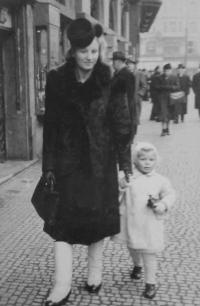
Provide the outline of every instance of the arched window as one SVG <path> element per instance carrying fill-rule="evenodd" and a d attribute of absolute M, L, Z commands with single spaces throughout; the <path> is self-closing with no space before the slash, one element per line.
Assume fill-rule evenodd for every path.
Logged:
<path fill-rule="evenodd" d="M 91 16 L 95 18 L 95 19 L 99 19 L 99 1 L 97 0 L 91 0 Z"/>
<path fill-rule="evenodd" d="M 109 26 L 113 31 L 114 29 L 114 10 L 115 12 L 114 8 L 115 2 L 114 0 L 110 0 L 109 11 Z"/>
<path fill-rule="evenodd" d="M 125 37 L 126 35 L 126 7 L 124 7 L 122 8 L 121 19 L 121 35 Z"/>

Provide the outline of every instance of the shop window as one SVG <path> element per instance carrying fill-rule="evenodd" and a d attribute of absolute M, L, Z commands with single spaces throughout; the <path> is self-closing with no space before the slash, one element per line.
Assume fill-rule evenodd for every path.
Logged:
<path fill-rule="evenodd" d="M 91 16 L 95 18 L 95 19 L 99 19 L 99 5 L 98 0 L 91 0 Z"/>
<path fill-rule="evenodd" d="M 193 41 L 188 41 L 187 46 L 187 50 L 188 54 L 194 54 L 195 52 L 195 45 Z"/>
<path fill-rule="evenodd" d="M 147 53 L 153 55 L 151 54 L 156 54 L 156 42 L 155 41 L 151 41 L 147 43 L 146 46 L 146 51 Z"/>
<path fill-rule="evenodd" d="M 47 32 L 47 28 L 45 27 L 36 27 L 36 114 L 39 116 L 43 115 L 45 110 L 45 106 L 44 102 L 45 98 L 45 93 L 46 77 L 47 73 L 48 57 L 48 47 Z"/>
<path fill-rule="evenodd" d="M 114 0 L 110 0 L 109 13 L 109 26 L 113 31 L 114 29 L 114 10 L 115 12 L 114 8 L 115 2 Z"/>

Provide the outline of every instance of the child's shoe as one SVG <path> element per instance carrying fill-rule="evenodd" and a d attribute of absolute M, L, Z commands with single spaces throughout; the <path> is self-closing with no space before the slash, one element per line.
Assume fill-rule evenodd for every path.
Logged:
<path fill-rule="evenodd" d="M 152 299 L 155 297 L 156 293 L 156 285 L 154 284 L 150 284 L 146 283 L 145 288 L 143 295 L 145 298 Z"/>
<path fill-rule="evenodd" d="M 132 273 L 131 274 L 131 278 L 134 279 L 138 280 L 141 279 L 142 275 L 142 267 L 138 266 L 135 266 L 133 269 Z"/>
<path fill-rule="evenodd" d="M 166 129 L 162 129 L 161 136 L 165 136 L 166 134 Z"/>

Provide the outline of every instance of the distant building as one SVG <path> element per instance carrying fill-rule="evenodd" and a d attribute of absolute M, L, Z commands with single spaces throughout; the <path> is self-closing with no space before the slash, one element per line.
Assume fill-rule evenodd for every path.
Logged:
<path fill-rule="evenodd" d="M 175 68 L 180 63 L 184 63 L 188 68 L 193 69 L 197 67 L 200 61 L 200 4 L 200 0 L 164 0 L 161 8 L 149 32 L 141 35 L 140 46 L 140 65 L 148 69 L 152 69 L 157 65 L 162 65 L 167 62 L 171 62 Z"/>

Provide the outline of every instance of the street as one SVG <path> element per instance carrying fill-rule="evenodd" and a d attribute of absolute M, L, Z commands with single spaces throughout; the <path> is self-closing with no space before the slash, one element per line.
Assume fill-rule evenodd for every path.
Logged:
<path fill-rule="evenodd" d="M 105 240 L 103 286 L 98 294 L 89 294 L 84 288 L 87 275 L 87 248 L 79 245 L 74 246 L 74 257 L 72 293 L 67 305 L 78 306 L 96 305 L 107 306 L 132 306 L 148 305 L 167 306 L 200 306 L 200 300 L 200 200 L 200 121 L 198 114 L 193 105 L 193 95 L 191 95 L 189 103 L 189 114 L 185 117 L 185 123 L 171 124 L 171 136 L 160 137 L 161 127 L 160 123 L 149 120 L 151 104 L 143 101 L 143 109 L 141 123 L 136 141 L 146 140 L 156 145 L 161 157 L 159 172 L 169 177 L 176 191 L 177 199 L 175 204 L 166 221 L 166 228 L 167 238 L 165 251 L 159 256 L 158 273 L 158 291 L 154 300 L 150 301 L 142 297 L 144 286 L 143 279 L 138 281 L 131 280 L 130 275 L 132 268 L 131 260 L 125 247 L 115 244 L 108 239 Z M 53 242 L 42 230 L 42 221 L 37 215 L 30 201 L 33 190 L 41 174 L 41 167 L 38 162 L 0 186 L 0 269 L 1 273 L 0 288 L 0 306 L 32 306 L 41 305 L 52 285 L 54 269 Z"/>

